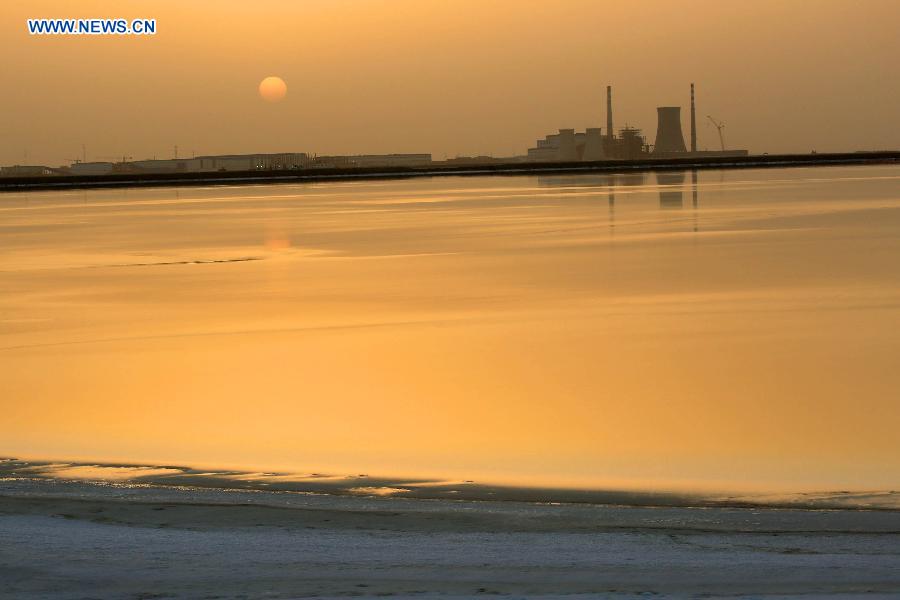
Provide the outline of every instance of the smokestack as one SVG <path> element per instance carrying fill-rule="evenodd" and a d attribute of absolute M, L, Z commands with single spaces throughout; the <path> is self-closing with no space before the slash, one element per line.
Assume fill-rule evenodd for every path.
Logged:
<path fill-rule="evenodd" d="M 680 114 L 681 107 L 658 107 L 658 125 L 654 153 L 685 153 L 686 149 L 683 137 L 681 125 Z"/>
<path fill-rule="evenodd" d="M 694 83 L 691 83 L 691 109 L 690 118 L 691 132 L 690 130 L 691 138 L 691 152 L 697 152 L 696 120 L 696 118 L 694 88 Z"/>
<path fill-rule="evenodd" d="M 607 138 L 612 141 L 613 137 L 613 127 L 612 104 L 612 95 L 611 86 L 607 86 Z"/>

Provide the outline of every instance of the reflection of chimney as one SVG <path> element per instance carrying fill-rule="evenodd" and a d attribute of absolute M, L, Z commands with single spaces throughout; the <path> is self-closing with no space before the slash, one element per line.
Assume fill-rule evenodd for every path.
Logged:
<path fill-rule="evenodd" d="M 655 144 L 654 153 L 684 153 L 686 150 L 681 127 L 680 114 L 680 107 L 658 107 L 658 124 Z"/>
<path fill-rule="evenodd" d="M 691 83 L 691 111 L 690 116 L 691 132 L 691 152 L 697 152 L 696 122 L 695 100 L 694 95 L 694 85 L 695 84 Z"/>
<path fill-rule="evenodd" d="M 612 95 L 611 86 L 607 86 L 607 138 L 612 141 L 613 135 L 613 127 L 612 104 Z"/>
<path fill-rule="evenodd" d="M 578 160 L 574 129 L 559 129 L 559 135 L 558 160 L 562 162 L 572 162 Z"/>
<path fill-rule="evenodd" d="M 693 206 L 696 210 L 698 207 L 698 198 L 697 175 L 697 169 L 692 169 L 692 196 Z"/>

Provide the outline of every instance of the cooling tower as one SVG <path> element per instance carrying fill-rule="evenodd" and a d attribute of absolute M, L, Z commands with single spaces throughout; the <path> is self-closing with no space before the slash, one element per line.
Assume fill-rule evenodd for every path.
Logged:
<path fill-rule="evenodd" d="M 681 107 L 658 107 L 658 121 L 657 134 L 655 142 L 654 153 L 686 153 L 686 149 L 681 126 L 680 113 Z"/>
<path fill-rule="evenodd" d="M 585 144 L 582 156 L 582 160 L 587 161 L 594 161 L 603 160 L 605 157 L 603 146 L 603 141 L 600 128 L 587 128 L 585 132 Z"/>
<path fill-rule="evenodd" d="M 559 142 L 557 160 L 564 162 L 578 161 L 574 129 L 559 129 Z"/>

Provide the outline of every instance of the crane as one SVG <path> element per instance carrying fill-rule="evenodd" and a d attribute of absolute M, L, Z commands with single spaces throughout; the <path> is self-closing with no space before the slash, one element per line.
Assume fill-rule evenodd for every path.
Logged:
<path fill-rule="evenodd" d="M 724 141 L 723 130 L 725 126 L 725 123 L 716 119 L 709 115 L 706 116 L 713 124 L 717 128 L 720 141 L 721 149 L 723 151 L 725 151 L 725 145 Z"/>

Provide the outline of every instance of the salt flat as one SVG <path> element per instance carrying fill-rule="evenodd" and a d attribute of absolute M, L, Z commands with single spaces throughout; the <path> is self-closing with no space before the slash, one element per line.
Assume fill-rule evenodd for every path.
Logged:
<path fill-rule="evenodd" d="M 614 594 L 673 597 L 722 596 L 753 597 L 889 597 L 900 593 L 900 513 L 893 511 L 619 507 L 587 505 L 552 505 L 515 502 L 464 502 L 367 497 L 308 496 L 265 492 L 225 492 L 137 488 L 118 498 L 104 486 L 94 493 L 62 484 L 63 494 L 14 493 L 0 498 L 0 598 L 273 598 L 430 595 L 469 597 L 491 594 L 525 597 Z"/>
<path fill-rule="evenodd" d="M 896 536 L 853 534 L 760 534 L 608 532 L 594 534 L 505 532 L 434 533 L 319 528 L 302 530 L 241 527 L 197 530 L 118 526 L 67 520 L 59 517 L 5 516 L 0 519 L 2 596 L 10 598 L 131 598 L 140 597 L 209 598 L 334 596 L 439 593 L 471 594 L 494 593 L 530 596 L 550 594 L 651 593 L 676 596 L 702 594 L 729 595 L 900 593 L 900 561 Z"/>

